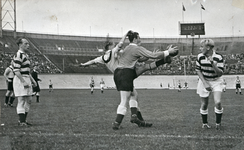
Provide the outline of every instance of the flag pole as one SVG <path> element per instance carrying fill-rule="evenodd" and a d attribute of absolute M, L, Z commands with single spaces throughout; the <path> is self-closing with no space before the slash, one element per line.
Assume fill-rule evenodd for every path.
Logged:
<path fill-rule="evenodd" d="M 200 11 L 201 19 L 201 23 L 202 21 L 202 5 L 201 3 Z"/>
<path fill-rule="evenodd" d="M 183 3 L 182 4 L 182 20 L 184 23 L 184 13 L 185 9 Z"/>
<path fill-rule="evenodd" d="M 182 20 L 184 23 L 184 11 L 182 9 Z"/>

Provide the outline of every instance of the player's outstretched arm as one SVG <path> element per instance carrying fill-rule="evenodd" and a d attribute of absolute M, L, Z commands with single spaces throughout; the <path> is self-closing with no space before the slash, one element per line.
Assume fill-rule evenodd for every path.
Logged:
<path fill-rule="evenodd" d="M 94 64 L 95 64 L 95 60 L 93 60 L 95 59 L 91 60 L 85 63 L 81 63 L 80 66 L 88 66 Z"/>

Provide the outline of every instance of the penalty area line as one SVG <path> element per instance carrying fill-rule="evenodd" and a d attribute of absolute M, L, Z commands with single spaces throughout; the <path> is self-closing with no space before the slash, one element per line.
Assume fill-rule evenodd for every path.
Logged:
<path fill-rule="evenodd" d="M 12 135 L 16 136 L 20 135 L 37 136 L 67 136 L 84 137 L 125 137 L 142 138 L 170 138 L 195 139 L 244 139 L 244 135 L 243 137 L 237 136 L 217 136 L 219 135 L 211 136 L 205 136 L 187 135 L 173 135 L 167 134 L 153 135 L 135 134 L 91 134 L 73 133 L 75 134 L 69 133 L 53 133 L 35 132 L 30 133 L 24 132 L 15 133 L 17 132 L 13 133 L 9 133 L 8 135 Z"/>

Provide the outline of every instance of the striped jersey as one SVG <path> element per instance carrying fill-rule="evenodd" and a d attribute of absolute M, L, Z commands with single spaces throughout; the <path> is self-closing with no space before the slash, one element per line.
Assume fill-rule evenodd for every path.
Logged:
<path fill-rule="evenodd" d="M 13 64 L 14 68 L 14 72 L 20 71 L 19 72 L 22 74 L 28 74 L 29 76 L 30 70 L 30 63 L 29 58 L 27 54 L 20 50 L 18 50 L 18 51 L 14 57 L 13 59 L 14 63 Z"/>
<path fill-rule="evenodd" d="M 241 84 L 241 83 L 240 79 L 236 79 L 235 83 L 237 84 Z"/>
<path fill-rule="evenodd" d="M 213 68 L 211 63 L 203 53 L 199 53 L 196 62 L 196 71 L 201 71 L 201 74 L 202 72 L 204 78 L 208 80 L 208 79 L 210 80 L 214 80 L 218 78 L 217 72 L 216 74 Z M 224 71 L 224 66 L 223 59 L 222 55 L 217 53 L 214 51 L 212 56 L 213 60 L 217 62 L 217 67 L 223 71 Z"/>
<path fill-rule="evenodd" d="M 116 47 L 111 50 L 106 51 L 104 55 L 101 56 L 94 59 L 95 63 L 105 64 L 108 69 L 109 69 L 113 74 L 115 70 L 118 66 L 118 60 L 119 59 L 115 58 L 115 52 L 120 49 L 117 44 Z"/>

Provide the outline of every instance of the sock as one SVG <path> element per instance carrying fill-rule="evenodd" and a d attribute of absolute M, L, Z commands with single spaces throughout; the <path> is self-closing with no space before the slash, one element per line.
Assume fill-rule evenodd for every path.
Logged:
<path fill-rule="evenodd" d="M 203 124 L 207 124 L 208 123 L 207 119 L 208 115 L 201 114 L 202 118 L 202 120 Z"/>
<path fill-rule="evenodd" d="M 137 107 L 133 107 L 129 108 L 131 109 L 131 115 L 136 114 L 137 116 Z"/>
<path fill-rule="evenodd" d="M 36 102 L 39 102 L 39 96 L 37 94 L 36 98 Z"/>
<path fill-rule="evenodd" d="M 223 106 L 221 110 L 220 110 L 215 107 L 214 110 L 215 108 L 216 120 L 216 124 L 220 124 L 221 122 L 221 120 L 223 112 Z"/>
<path fill-rule="evenodd" d="M 9 98 L 9 96 L 5 96 L 5 103 L 8 104 Z"/>
<path fill-rule="evenodd" d="M 29 112 L 25 112 L 25 122 L 27 117 L 28 113 Z"/>
<path fill-rule="evenodd" d="M 23 121 L 24 123 L 26 119 L 25 114 L 18 114 L 19 116 L 19 120 L 22 124 Z"/>
<path fill-rule="evenodd" d="M 219 114 L 215 113 L 216 115 L 216 124 L 220 124 L 221 122 L 222 114 Z"/>
<path fill-rule="evenodd" d="M 124 117 L 125 116 L 121 114 L 117 114 L 116 120 L 115 121 L 120 124 L 122 121 Z"/>
<path fill-rule="evenodd" d="M 139 120 L 144 121 L 143 117 L 142 116 L 140 111 L 137 111 L 137 116 Z"/>
<path fill-rule="evenodd" d="M 13 104 L 13 102 L 15 98 L 16 97 L 10 97 L 10 104 Z"/>
<path fill-rule="evenodd" d="M 207 124 L 209 122 L 207 121 L 208 115 L 208 109 L 204 110 L 200 109 L 200 113 L 202 117 L 202 120 L 203 124 Z"/>

